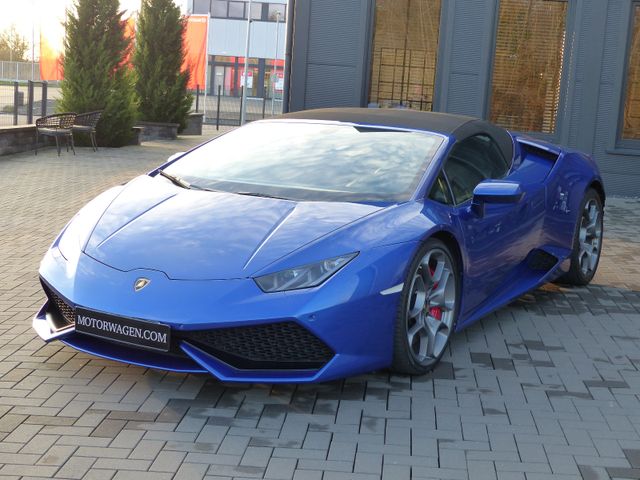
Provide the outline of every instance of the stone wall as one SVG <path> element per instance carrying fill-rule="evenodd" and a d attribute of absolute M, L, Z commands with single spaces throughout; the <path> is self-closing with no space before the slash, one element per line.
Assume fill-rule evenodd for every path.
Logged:
<path fill-rule="evenodd" d="M 19 126 L 0 127 L 0 155 L 4 155 L 33 150 L 35 147 L 35 125 L 23 125 Z M 40 137 L 38 148 L 50 145 L 53 139 L 46 137 Z"/>
<path fill-rule="evenodd" d="M 155 122 L 140 121 L 135 125 L 144 128 L 141 134 L 141 141 L 160 140 L 175 140 L 177 137 L 177 133 L 179 125 L 180 124 Z"/>
<path fill-rule="evenodd" d="M 0 156 L 27 151 L 35 150 L 35 125 L 27 125 L 0 127 Z M 140 145 L 143 138 L 144 127 L 133 127 L 133 136 L 129 145 Z M 51 137 L 40 136 L 38 144 L 38 148 L 50 146 L 55 146 L 55 139 Z M 60 139 L 62 148 L 66 148 L 64 139 Z"/>

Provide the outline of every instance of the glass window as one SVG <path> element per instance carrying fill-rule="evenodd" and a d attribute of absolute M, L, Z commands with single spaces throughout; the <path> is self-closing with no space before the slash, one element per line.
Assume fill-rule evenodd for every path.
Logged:
<path fill-rule="evenodd" d="M 457 204 L 462 203 L 472 198 L 474 189 L 478 184 L 487 179 L 498 179 L 504 177 L 508 170 L 509 164 L 502 155 L 499 148 L 493 139 L 486 135 L 476 135 L 460 142 L 454 146 L 446 162 L 444 169 L 450 184 Z"/>
<path fill-rule="evenodd" d="M 210 0 L 194 0 L 193 3 L 193 13 L 196 14 L 206 14 L 210 12 Z"/>
<path fill-rule="evenodd" d="M 441 172 L 436 180 L 429 195 L 429 198 L 435 201 L 443 204 L 452 205 L 453 201 L 451 197 L 450 191 L 445 178 Z"/>
<path fill-rule="evenodd" d="M 227 18 L 227 1 L 213 0 L 211 5 L 212 9 L 211 13 L 213 17 L 223 18 Z"/>
<path fill-rule="evenodd" d="M 215 66 L 213 77 L 213 94 L 217 95 L 219 88 L 222 95 L 227 96 L 233 95 L 233 83 L 234 67 L 228 66 Z"/>
<path fill-rule="evenodd" d="M 257 2 L 253 2 L 251 6 L 251 19 L 254 20 L 260 20 L 262 19 L 262 15 L 263 3 Z"/>
<path fill-rule="evenodd" d="M 268 15 L 268 21 L 277 21 L 279 12 L 279 22 L 286 22 L 285 13 L 285 4 L 275 4 L 271 3 L 273 4 L 269 4 Z"/>
<path fill-rule="evenodd" d="M 235 63 L 236 61 L 236 57 L 230 56 L 226 56 L 215 55 L 213 58 L 214 62 L 219 63 Z"/>
<path fill-rule="evenodd" d="M 191 152 L 167 168 L 168 172 L 180 176 L 195 186 L 232 192 L 249 192 L 301 200 L 334 201 L 381 201 L 386 202 L 407 201 L 414 192 L 427 166 L 433 159 L 443 141 L 443 137 L 432 133 L 398 131 L 343 125 L 333 125 L 303 121 L 268 121 L 252 123 L 220 137 Z"/>
<path fill-rule="evenodd" d="M 441 0 L 376 0 L 375 28 L 372 57 L 372 74 L 369 96 L 369 103 L 382 107 L 404 106 L 413 109 L 431 111 L 433 101 L 440 21 Z"/>
<path fill-rule="evenodd" d="M 245 18 L 245 2 L 230 1 L 229 5 L 228 18 Z"/>
<path fill-rule="evenodd" d="M 628 60 L 628 68 L 626 84 L 626 94 L 622 137 L 625 139 L 640 139 L 640 3 L 634 5 L 632 39 L 631 38 L 630 54 Z"/>
<path fill-rule="evenodd" d="M 493 122 L 516 131 L 554 133 L 556 128 L 557 115 L 559 106 L 566 31 L 567 2 L 563 0 L 501 0 L 493 70 L 491 105 L 490 117 Z"/>

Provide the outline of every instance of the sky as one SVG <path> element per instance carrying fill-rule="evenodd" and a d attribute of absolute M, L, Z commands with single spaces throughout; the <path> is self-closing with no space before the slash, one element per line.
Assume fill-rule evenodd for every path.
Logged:
<path fill-rule="evenodd" d="M 51 30 L 52 26 L 61 22 L 64 18 L 66 8 L 73 6 L 74 0 L 0 0 L 0 32 L 14 25 L 20 34 L 31 44 L 32 32 L 35 38 L 35 57 L 37 60 L 39 53 L 39 42 L 40 32 L 42 28 Z M 140 8 L 140 0 L 120 0 L 120 4 L 123 10 L 136 11 Z M 185 12 L 187 0 L 174 0 Z M 31 49 L 27 56 L 31 58 Z"/>

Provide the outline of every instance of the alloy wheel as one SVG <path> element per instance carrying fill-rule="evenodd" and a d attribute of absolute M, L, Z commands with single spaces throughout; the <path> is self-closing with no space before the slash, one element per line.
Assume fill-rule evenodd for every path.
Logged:
<path fill-rule="evenodd" d="M 591 199 L 585 205 L 582 215 L 579 234 L 579 250 L 578 259 L 581 271 L 584 276 L 589 275 L 594 271 L 597 266 L 601 251 L 603 227 L 601 207 L 595 199 Z"/>
<path fill-rule="evenodd" d="M 447 254 L 441 249 L 434 248 L 424 255 L 411 279 L 411 286 L 406 312 L 406 331 L 409 348 L 415 360 L 423 365 L 432 363 L 439 359 L 448 344 L 449 339 L 453 331 L 456 300 L 456 279 L 452 263 Z"/>

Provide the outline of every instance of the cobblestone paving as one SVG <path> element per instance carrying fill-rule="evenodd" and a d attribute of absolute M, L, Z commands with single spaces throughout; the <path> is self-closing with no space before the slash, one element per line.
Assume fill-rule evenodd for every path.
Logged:
<path fill-rule="evenodd" d="M 201 139 L 183 140 L 173 143 L 153 143 L 117 150 L 78 149 L 78 156 L 46 152 L 0 157 L 0 478 L 50 477 L 76 479 L 199 479 L 204 478 L 337 479 L 509 479 L 640 478 L 640 200 L 611 199 L 607 205 L 605 250 L 599 274 L 591 287 L 573 289 L 550 285 L 524 296 L 457 336 L 439 369 L 427 377 L 396 377 L 385 371 L 315 386 L 227 385 L 203 375 L 172 374 L 100 360 L 55 343 L 46 346 L 31 332 L 31 318 L 43 301 L 36 274 L 39 261 L 54 236 L 77 209 L 100 191 L 150 169 L 171 154 Z"/>

